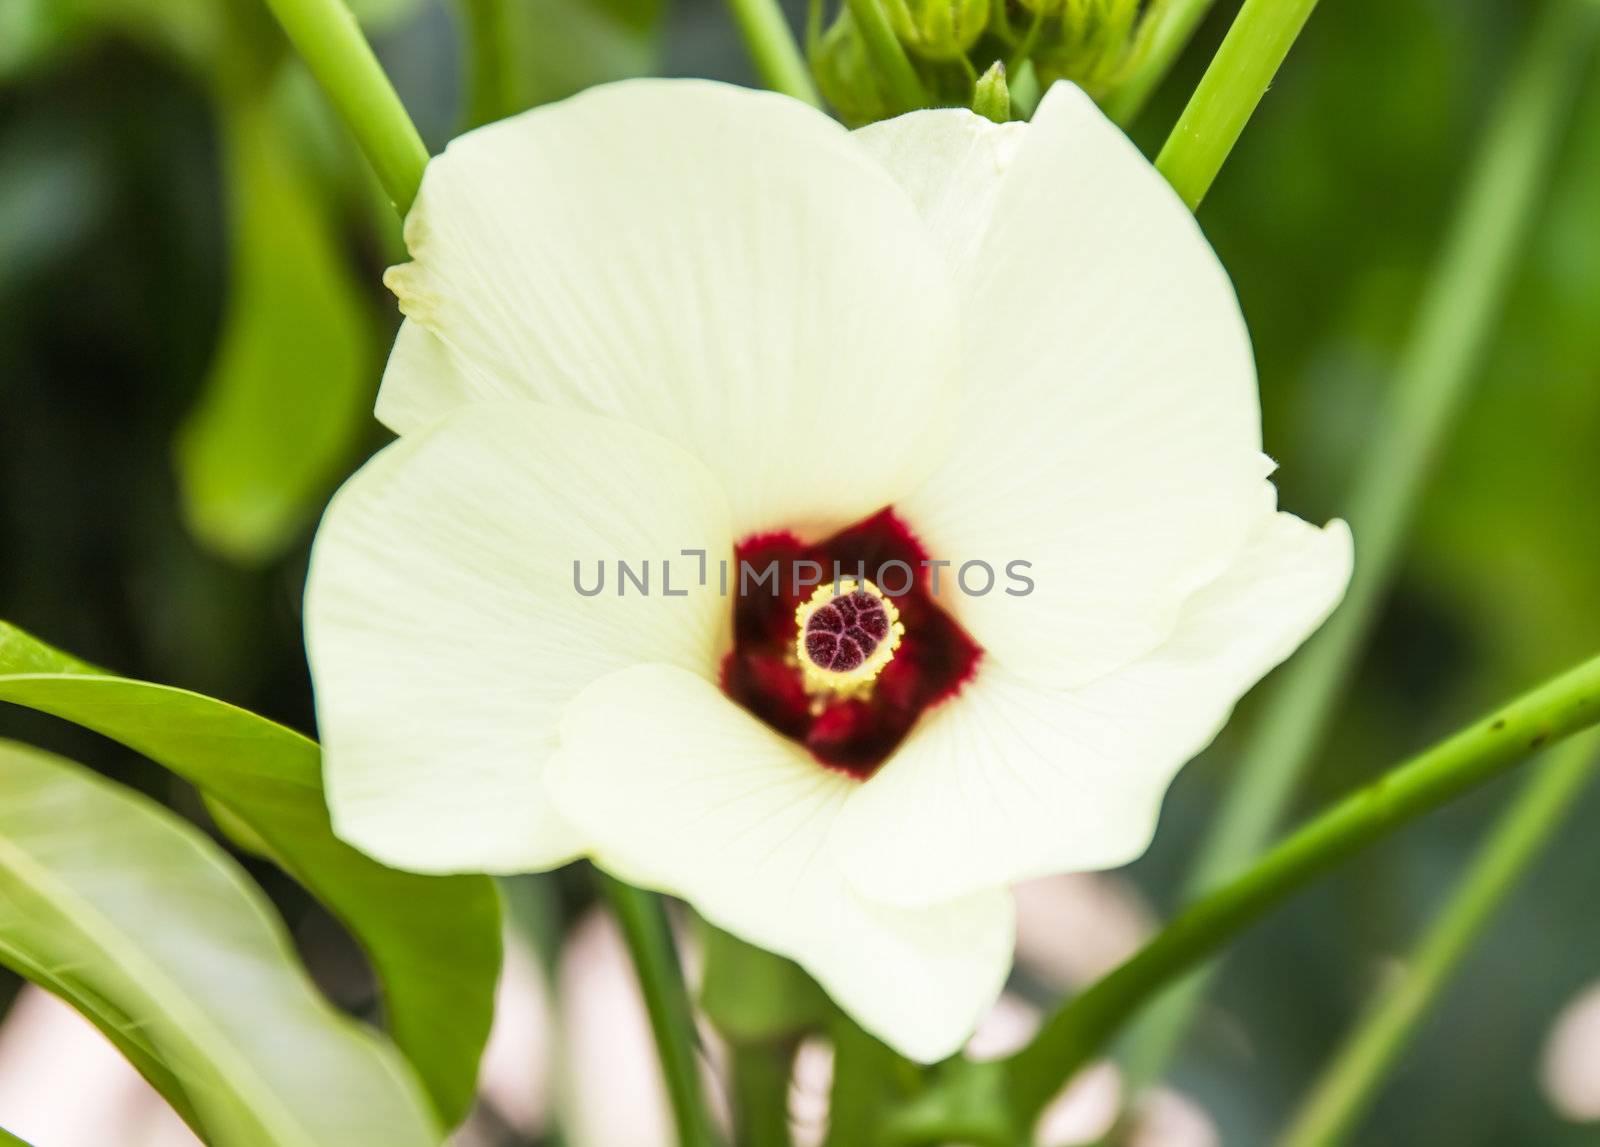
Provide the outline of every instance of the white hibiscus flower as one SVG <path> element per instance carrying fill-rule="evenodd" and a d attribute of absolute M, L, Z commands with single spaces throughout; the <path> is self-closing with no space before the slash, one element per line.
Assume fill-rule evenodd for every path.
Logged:
<path fill-rule="evenodd" d="M 1030 124 L 998 126 L 961 109 L 918 112 L 852 134 L 799 102 L 709 82 L 640 81 L 608 86 L 467 134 L 430 165 L 406 232 L 414 261 L 390 273 L 406 316 L 383 383 L 377 414 L 402 436 L 352 478 L 333 501 L 314 547 L 306 620 L 333 815 L 340 835 L 383 861 L 419 870 L 537 871 L 585 854 L 625 879 L 686 898 L 713 923 L 803 964 L 860 1023 L 909 1056 L 932 1061 L 955 1051 L 999 992 L 1012 958 L 1012 882 L 1041 874 L 1119 866 L 1145 849 L 1167 783 L 1222 725 L 1236 699 L 1320 623 L 1347 584 L 1352 544 L 1342 523 L 1319 530 L 1274 508 L 1247 334 L 1229 281 L 1188 211 L 1132 145 L 1074 87 L 1057 85 Z M 790 576 L 793 560 L 912 567 L 838 605 Z M 736 555 L 758 570 L 778 558 L 784 581 L 739 594 Z M 616 560 L 652 567 L 650 593 L 617 578 Z M 604 560 L 613 577 L 597 597 L 575 591 L 575 562 L 589 590 Z"/>

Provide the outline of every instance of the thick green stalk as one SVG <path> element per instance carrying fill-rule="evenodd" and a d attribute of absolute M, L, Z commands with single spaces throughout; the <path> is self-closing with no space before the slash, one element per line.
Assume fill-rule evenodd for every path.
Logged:
<path fill-rule="evenodd" d="M 777 1041 L 770 1043 L 737 1046 L 731 1050 L 731 1079 L 739 1147 L 792 1147 L 788 1118 L 788 1093 L 797 1044 L 791 1041 Z"/>
<path fill-rule="evenodd" d="M 403 216 L 414 201 L 428 157 L 424 144 L 344 0 L 266 0 L 270 8 L 363 151 L 395 209 Z"/>
<path fill-rule="evenodd" d="M 865 44 L 868 54 L 879 71 L 899 112 L 906 112 L 928 106 L 928 96 L 904 48 L 897 37 L 879 0 L 845 0 Z"/>
<path fill-rule="evenodd" d="M 1008 1087 L 1016 1114 L 1027 1124 L 1062 1085 L 1102 1049 L 1129 1018 L 1173 980 L 1208 957 L 1300 887 L 1356 851 L 1466 791 L 1500 775 L 1534 751 L 1600 721 L 1600 657 L 1596 657 L 1537 688 L 1346 797 L 1276 846 L 1244 874 L 1194 903 L 1129 960 L 1058 1010 L 1046 1023 L 1036 1040 L 1010 1061 Z"/>
<path fill-rule="evenodd" d="M 782 10 L 776 0 L 727 0 L 760 79 L 769 88 L 818 107 L 823 105 L 808 67 Z"/>
<path fill-rule="evenodd" d="M 1158 156 L 1156 165 L 1192 210 L 1202 200 L 1316 4 L 1317 0 L 1247 0 Z"/>
<path fill-rule="evenodd" d="M 829 1127 L 824 1147 L 861 1147 L 884 1144 L 882 1124 L 887 1115 L 899 1109 L 922 1088 L 921 1069 L 855 1024 L 848 1016 L 838 1013 L 832 1026 L 834 1066 L 829 1109 Z"/>
<path fill-rule="evenodd" d="M 1280 1142 L 1280 1147 L 1334 1147 L 1347 1139 L 1377 1094 L 1385 1077 L 1430 1007 L 1438 998 L 1480 934 L 1571 813 L 1591 776 L 1600 739 L 1592 731 L 1563 745 L 1525 783 L 1513 806 L 1501 817 L 1467 873 L 1394 982 L 1374 1000 L 1318 1082 Z"/>
<path fill-rule="evenodd" d="M 680 1147 L 716 1147 L 720 1141 L 710 1117 L 701 1080 L 693 1015 L 665 910 L 661 898 L 599 872 L 599 884 L 622 931 L 643 992 L 676 1124 Z"/>
<path fill-rule="evenodd" d="M 1152 24 L 1148 31 L 1141 29 L 1140 36 L 1149 36 L 1143 54 L 1132 72 L 1106 103 L 1105 112 L 1120 125 L 1126 127 L 1134 122 L 1190 41 L 1199 25 L 1215 4 L 1216 0 L 1169 0 L 1151 13 Z"/>
<path fill-rule="evenodd" d="M 464 49 L 462 63 L 468 77 L 466 119 L 467 127 L 474 127 L 495 121 L 522 110 L 523 104 L 519 97 L 515 47 L 516 35 L 507 0 L 459 0 Z"/>
<path fill-rule="evenodd" d="M 756 947 L 703 921 L 700 931 L 703 970 L 699 1002 L 701 1011 L 724 1039 L 730 1055 L 735 1126 L 739 1147 L 789 1147 L 788 1092 L 796 1050 L 804 1036 L 829 1024 L 832 1008 L 817 984 L 795 963 Z"/>
<path fill-rule="evenodd" d="M 1235 874 L 1269 840 L 1316 748 L 1374 620 L 1405 540 L 1418 498 L 1488 343 L 1509 281 L 1544 193 L 1561 133 L 1600 19 L 1600 7 L 1583 0 L 1553 0 L 1542 13 L 1489 124 L 1403 356 L 1387 410 L 1378 421 L 1378 433 L 1358 468 L 1348 514 L 1356 542 L 1355 572 L 1343 605 L 1278 679 L 1245 748 L 1242 761 L 1190 874 L 1187 893 L 1192 898 Z M 1201 975 L 1170 996 L 1139 1026 L 1127 1062 L 1136 1087 L 1159 1076 L 1181 1041 L 1205 984 Z"/>

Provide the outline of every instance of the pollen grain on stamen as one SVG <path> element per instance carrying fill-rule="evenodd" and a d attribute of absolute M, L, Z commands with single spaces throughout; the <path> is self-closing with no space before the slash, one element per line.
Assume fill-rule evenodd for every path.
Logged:
<path fill-rule="evenodd" d="M 802 670 L 806 691 L 816 696 L 861 696 L 869 692 L 879 673 L 890 663 L 905 631 L 896 606 L 868 579 L 843 578 L 836 584 L 821 585 L 796 611 L 795 655 Z"/>

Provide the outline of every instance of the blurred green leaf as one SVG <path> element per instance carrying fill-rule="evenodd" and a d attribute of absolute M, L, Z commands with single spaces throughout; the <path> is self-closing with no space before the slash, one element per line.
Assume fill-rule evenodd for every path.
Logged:
<path fill-rule="evenodd" d="M 201 1135 L 215 1147 L 424 1147 L 442 1139 L 399 1056 L 323 1001 L 299 966 L 280 921 L 240 870 L 200 832 L 155 804 L 70 762 L 21 745 L 0 741 L 0 958 L 83 1010 L 122 1045 L 137 1041 L 166 1069 L 151 1081 L 177 1098 Z"/>
<path fill-rule="evenodd" d="M 353 271 L 343 257 L 323 200 L 273 99 L 251 97 L 222 105 L 226 184 L 231 203 L 232 282 L 219 348 L 201 399 L 178 432 L 176 459 L 185 515 L 193 532 L 210 548 L 241 562 L 263 561 L 279 555 L 317 513 L 329 488 L 341 475 L 369 421 L 373 382 L 372 328 Z"/>
<path fill-rule="evenodd" d="M 103 215 L 107 201 L 106 170 L 90 141 L 77 137 L 64 139 L 28 125 L 0 135 L 0 302 L 24 289 L 29 276 L 85 241 Z"/>
<path fill-rule="evenodd" d="M 24 1141 L 13 1135 L 0 1127 L 0 1147 L 30 1147 Z"/>
<path fill-rule="evenodd" d="M 280 867 L 287 869 L 287 865 L 275 855 L 271 847 L 250 824 L 220 800 L 201 792 L 200 796 L 207 813 L 221 834 L 237 848 L 248 854 L 271 861 Z"/>
<path fill-rule="evenodd" d="M 416 14 L 419 7 L 419 0 L 347 0 L 348 6 L 359 22 L 369 33 L 381 34 L 402 24 Z"/>
<path fill-rule="evenodd" d="M 177 59 L 196 72 L 227 84 L 238 77 L 229 74 L 242 62 L 240 55 L 258 49 L 244 41 L 261 39 L 270 26 L 263 22 L 258 0 L 6 0 L 0 7 L 0 80 L 51 65 L 61 57 L 107 36 L 121 37 Z M 419 0 L 348 0 L 350 9 L 367 31 L 381 34 L 400 25 L 416 13 Z"/>
<path fill-rule="evenodd" d="M 1600 569 L 1600 514 L 1573 511 L 1575 492 L 1595 489 L 1600 473 L 1600 362 L 1594 354 L 1593 320 L 1600 303 L 1600 155 L 1600 82 L 1591 81 L 1548 205 L 1541 231 L 1514 298 L 1509 323 L 1478 398 L 1467 410 L 1458 436 L 1447 454 L 1421 527 L 1416 562 L 1430 592 L 1453 602 L 1482 629 L 1496 671 L 1510 677 L 1600 643 L 1600 612 L 1594 608 L 1596 578 Z"/>
<path fill-rule="evenodd" d="M 474 125 L 572 95 L 594 84 L 649 74 L 656 70 L 660 49 L 664 0 L 459 0 L 471 74 L 468 117 Z"/>
<path fill-rule="evenodd" d="M 216 59 L 223 50 L 227 34 L 228 8 L 214 0 L 8 0 L 0 6 L 0 80 L 52 63 L 63 54 L 106 34 L 116 34 L 195 63 Z"/>
<path fill-rule="evenodd" d="M 566 931 L 557 883 L 558 877 L 553 873 L 540 873 L 497 877 L 496 882 L 501 894 L 508 931 L 515 933 L 537 957 L 547 977 L 553 980 Z"/>
<path fill-rule="evenodd" d="M 298 733 L 223 702 L 188 691 L 97 673 L 11 626 L 0 622 L 0 699 L 66 719 L 117 741 L 181 775 L 250 828 L 270 855 L 343 921 L 367 953 L 384 988 L 391 1031 L 421 1076 L 443 1121 L 452 1126 L 464 1116 L 473 1099 L 478 1061 L 489 1032 L 500 957 L 500 911 L 496 888 L 486 876 L 421 876 L 389 869 L 334 837 L 322 793 L 318 746 Z"/>
<path fill-rule="evenodd" d="M 523 29 L 533 40 L 533 50 L 525 62 L 531 86 L 530 104 L 559 99 L 593 84 L 647 74 L 654 69 L 658 57 L 664 0 L 525 0 Z"/>
<path fill-rule="evenodd" d="M 831 1015 L 829 1002 L 819 986 L 796 963 L 753 946 L 702 920 L 699 928 L 704 956 L 704 971 L 699 1004 L 718 1031 L 733 1044 L 750 1044 L 790 1040 L 827 1025 Z"/>

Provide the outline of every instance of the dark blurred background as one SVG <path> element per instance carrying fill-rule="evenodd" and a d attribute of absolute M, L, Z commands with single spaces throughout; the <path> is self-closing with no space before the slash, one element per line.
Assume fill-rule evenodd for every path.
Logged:
<path fill-rule="evenodd" d="M 122 672 L 216 694 L 309 731 L 312 711 L 298 625 L 309 534 L 329 490 L 385 438 L 367 414 L 397 316 L 378 274 L 400 256 L 396 225 L 348 142 L 254 0 L 0 0 L 0 615 L 71 652 Z M 1349 471 L 1371 431 L 1463 173 L 1528 15 L 1518 0 L 1337 0 L 1317 12 L 1199 215 L 1240 291 L 1259 360 L 1268 452 L 1281 460 L 1282 505 L 1318 521 L 1341 513 Z M 1372 646 L 1301 799 L 1302 812 L 1348 789 L 1506 696 L 1600 648 L 1600 110 L 1600 82 L 1585 85 L 1550 195 L 1486 361 L 1432 483 Z M 1511 788 L 1502 782 L 1368 852 L 1249 935 L 1236 951 L 1173 1078 L 1214 1117 L 1227 1144 L 1263 1143 L 1452 882 Z M 1600 865 L 1594 842 L 1597 790 L 1496 923 L 1402 1062 L 1359 1143 L 1555 1145 L 1600 1142 L 1600 1130 L 1565 1119 L 1539 1087 L 1541 1048 L 1560 1008 L 1600 974 Z M 486 11 L 473 0 L 367 0 L 360 15 L 432 149 L 468 122 L 639 71 L 751 80 L 732 22 L 716 0 L 536 0 L 495 6 L 535 66 L 510 90 L 488 90 L 466 73 L 462 14 Z M 1130 872 L 1154 904 L 1167 909 L 1252 713 L 1248 700 L 1231 730 L 1175 786 L 1154 851 Z M 201 816 L 197 802 L 160 772 L 82 733 L 5 709 L 0 732 L 75 755 Z M 286 882 L 255 866 L 290 918 L 321 977 L 351 1009 L 369 1007 L 359 964 Z M 1222 2 L 1137 127 L 1134 136 L 1153 154 L 1238 5 Z M 570 878 L 553 879 L 569 917 L 584 895 Z"/>

